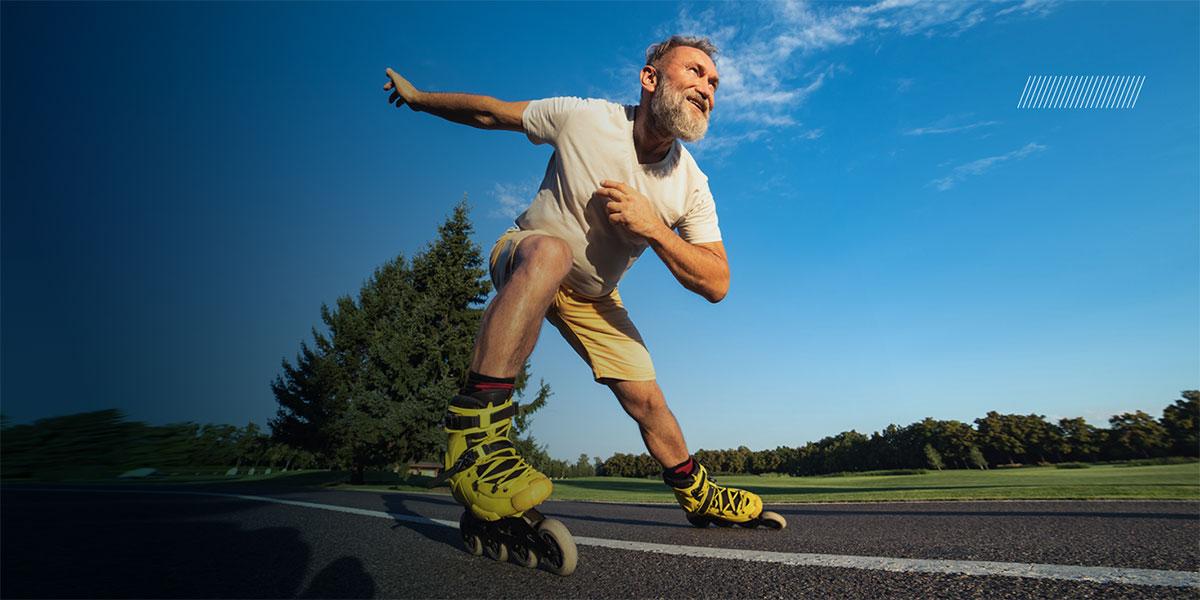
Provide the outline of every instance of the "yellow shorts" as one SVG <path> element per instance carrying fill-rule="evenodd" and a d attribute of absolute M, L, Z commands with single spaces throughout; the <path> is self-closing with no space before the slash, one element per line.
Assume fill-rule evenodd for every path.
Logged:
<path fill-rule="evenodd" d="M 578 294 L 564 286 L 559 289 L 546 313 L 546 317 L 590 367 L 596 380 L 609 379 L 632 381 L 648 381 L 656 378 L 650 355 L 640 334 L 630 319 L 615 288 L 608 296 L 593 298 Z M 534 230 L 524 231 L 514 228 L 505 232 L 493 247 L 489 261 L 491 278 L 497 290 L 503 289 L 511 272 L 517 247 L 522 240 L 532 235 L 547 235 Z"/>

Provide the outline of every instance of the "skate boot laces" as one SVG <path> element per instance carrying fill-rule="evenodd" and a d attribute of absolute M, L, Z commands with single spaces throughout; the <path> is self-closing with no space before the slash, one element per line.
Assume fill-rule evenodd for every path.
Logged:
<path fill-rule="evenodd" d="M 743 520 L 754 518 L 761 509 L 761 501 L 758 496 L 745 490 L 718 485 L 715 478 L 710 477 L 701 464 L 696 471 L 693 484 L 687 488 L 675 489 L 677 499 L 686 512 L 693 514 L 704 515 L 726 519 Z"/>

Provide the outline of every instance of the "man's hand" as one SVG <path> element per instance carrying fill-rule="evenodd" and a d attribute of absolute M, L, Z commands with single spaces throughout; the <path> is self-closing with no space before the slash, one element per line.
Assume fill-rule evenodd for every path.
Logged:
<path fill-rule="evenodd" d="M 640 237 L 650 239 L 663 233 L 667 228 L 653 209 L 650 200 L 633 188 L 622 182 L 603 180 L 595 195 L 609 199 L 606 205 L 609 221 Z"/>
<path fill-rule="evenodd" d="M 385 69 L 386 76 L 390 79 L 383 87 L 383 91 L 393 90 L 389 98 L 389 104 L 393 104 L 398 108 L 407 103 L 410 104 L 410 108 L 416 109 L 412 104 L 421 94 L 411 83 L 390 68 Z"/>

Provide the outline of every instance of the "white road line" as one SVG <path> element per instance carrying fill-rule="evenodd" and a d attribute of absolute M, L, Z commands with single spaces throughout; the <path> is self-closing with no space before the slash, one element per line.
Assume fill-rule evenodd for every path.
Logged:
<path fill-rule="evenodd" d="M 960 574 L 975 576 L 1002 576 L 1145 586 L 1200 588 L 1200 572 L 1129 568 L 934 559 L 922 559 L 780 552 L 677 545 L 578 536 L 574 538 L 578 545 L 682 556 L 806 566 L 862 569 L 879 571 Z M 9 490 L 89 492 L 211 496 L 279 504 L 422 524 L 430 524 L 458 528 L 457 521 L 430 518 L 414 515 L 262 496 L 212 492 L 162 490 L 98 490 L 10 487 Z"/>

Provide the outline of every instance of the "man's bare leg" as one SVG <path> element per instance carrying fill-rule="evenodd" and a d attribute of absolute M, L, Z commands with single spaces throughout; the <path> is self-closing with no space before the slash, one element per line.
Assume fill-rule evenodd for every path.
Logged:
<path fill-rule="evenodd" d="M 515 377 L 534 348 L 546 312 L 564 278 L 572 266 L 572 254 L 568 245 L 556 237 L 536 235 L 523 239 L 517 249 L 512 273 L 505 285 L 486 308 L 474 348 L 470 369 L 476 373 L 500 378 Z"/>
<path fill-rule="evenodd" d="M 656 381 L 626 381 L 606 379 L 601 381 L 610 387 L 626 412 L 638 423 L 641 435 L 651 456 L 666 469 L 689 460 L 689 454 L 682 432 L 675 417 L 666 404 L 665 398 Z"/>
<path fill-rule="evenodd" d="M 547 309 L 572 263 L 570 248 L 561 239 L 535 234 L 521 241 L 513 258 L 512 271 L 506 283 L 486 309 L 477 338 L 467 384 L 448 403 L 444 425 L 447 435 L 444 474 L 439 478 L 449 483 L 455 499 L 467 507 L 476 520 L 495 521 L 521 514 L 543 502 L 552 492 L 552 482 L 520 457 L 510 440 L 514 408 L 513 379 L 531 352 Z"/>
<path fill-rule="evenodd" d="M 627 413 L 637 421 L 645 444 L 651 455 L 664 467 L 663 478 L 665 483 L 674 490 L 675 497 L 693 525 L 703 527 L 713 522 L 727 526 L 737 523 L 747 526 L 764 526 L 774 529 L 786 528 L 786 519 L 774 512 L 764 511 L 761 497 L 746 490 L 717 485 L 708 475 L 703 466 L 691 459 L 677 421 L 667 406 L 661 390 L 655 381 L 632 381 L 602 380 L 614 393 Z"/>

